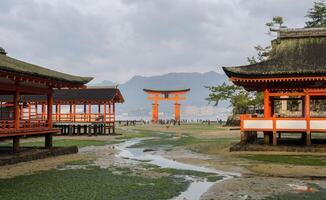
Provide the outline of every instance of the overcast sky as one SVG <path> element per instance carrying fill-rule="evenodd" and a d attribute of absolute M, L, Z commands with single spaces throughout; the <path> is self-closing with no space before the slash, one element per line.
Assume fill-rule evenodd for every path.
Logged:
<path fill-rule="evenodd" d="M 135 75 L 157 75 L 170 72 L 195 72 L 220 71 L 220 66 L 228 66 L 246 64 L 246 57 L 256 54 L 253 47 L 258 44 L 267 45 L 272 38 L 266 34 L 265 23 L 274 16 L 279 15 L 285 17 L 285 25 L 292 27 L 303 27 L 307 10 L 313 5 L 313 0 L 27 0 L 0 0 L 0 46 L 5 48 L 9 56 L 61 71 L 78 75 L 91 76 L 96 78 L 95 82 L 109 80 L 122 83 Z"/>

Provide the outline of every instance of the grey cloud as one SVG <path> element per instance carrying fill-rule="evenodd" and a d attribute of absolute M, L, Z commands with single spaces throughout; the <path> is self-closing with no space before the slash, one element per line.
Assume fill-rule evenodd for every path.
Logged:
<path fill-rule="evenodd" d="M 253 46 L 259 44 L 268 44 L 271 38 L 264 34 L 266 32 L 265 23 L 275 15 L 281 15 L 285 17 L 289 26 L 303 26 L 305 13 L 312 4 L 313 0 L 298 1 L 294 0 L 109 0 L 99 0 L 95 1 L 81 0 L 35 0 L 31 1 L 4 0 L 0 1 L 0 45 L 7 49 L 10 55 L 34 63 L 52 67 L 54 69 L 80 75 L 95 76 L 98 82 L 105 79 L 114 81 L 123 82 L 135 75 L 151 75 L 165 73 L 173 71 L 202 71 L 217 70 L 218 66 L 246 64 L 246 57 L 255 54 Z"/>

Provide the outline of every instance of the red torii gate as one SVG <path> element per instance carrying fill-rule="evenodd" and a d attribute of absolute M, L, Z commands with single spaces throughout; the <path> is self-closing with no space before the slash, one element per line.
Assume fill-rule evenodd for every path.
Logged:
<path fill-rule="evenodd" d="M 150 95 L 146 98 L 154 102 L 152 105 L 152 122 L 157 123 L 158 121 L 158 111 L 159 101 L 168 101 L 166 100 L 174 101 L 175 103 L 175 121 L 180 121 L 180 106 L 179 101 L 182 100 L 186 100 L 186 98 L 185 94 L 190 91 L 190 88 L 185 88 L 187 89 L 173 90 L 161 90 L 147 89 L 143 89 L 143 91 Z"/>

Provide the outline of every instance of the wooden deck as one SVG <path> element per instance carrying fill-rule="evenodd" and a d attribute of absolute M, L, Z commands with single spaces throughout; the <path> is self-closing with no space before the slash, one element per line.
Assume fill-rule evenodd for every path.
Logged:
<path fill-rule="evenodd" d="M 19 136 L 24 137 L 41 135 L 56 134 L 60 132 L 60 129 L 52 128 L 32 128 L 28 129 L 24 129 L 18 130 L 11 129 L 5 130 L 1 129 L 0 132 L 0 138 L 10 138 Z"/>

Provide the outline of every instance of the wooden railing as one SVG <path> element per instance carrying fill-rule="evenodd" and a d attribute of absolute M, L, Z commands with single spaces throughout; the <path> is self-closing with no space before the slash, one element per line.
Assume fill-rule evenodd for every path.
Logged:
<path fill-rule="evenodd" d="M 53 114 L 53 121 L 56 122 L 106 122 L 108 123 L 113 122 L 115 121 L 115 117 L 114 114 L 107 114 L 104 116 L 103 114 L 93 113 L 89 114 L 85 113 L 71 114 L 68 113 L 64 114 L 61 113 L 60 115 L 58 114 Z"/>
<path fill-rule="evenodd" d="M 20 120 L 19 123 L 19 129 L 25 130 L 23 129 L 40 128 L 44 128 L 48 127 L 48 124 L 46 120 Z M 0 127 L 1 131 L 4 130 L 8 130 L 15 129 L 15 121 L 13 120 L 0 120 Z"/>
<path fill-rule="evenodd" d="M 289 132 L 326 132 L 326 118 L 318 118 L 304 117 L 292 118 L 276 117 L 275 115 L 272 117 L 257 117 L 249 115 L 241 115 L 240 119 L 241 123 L 241 131 L 258 131 Z"/>

